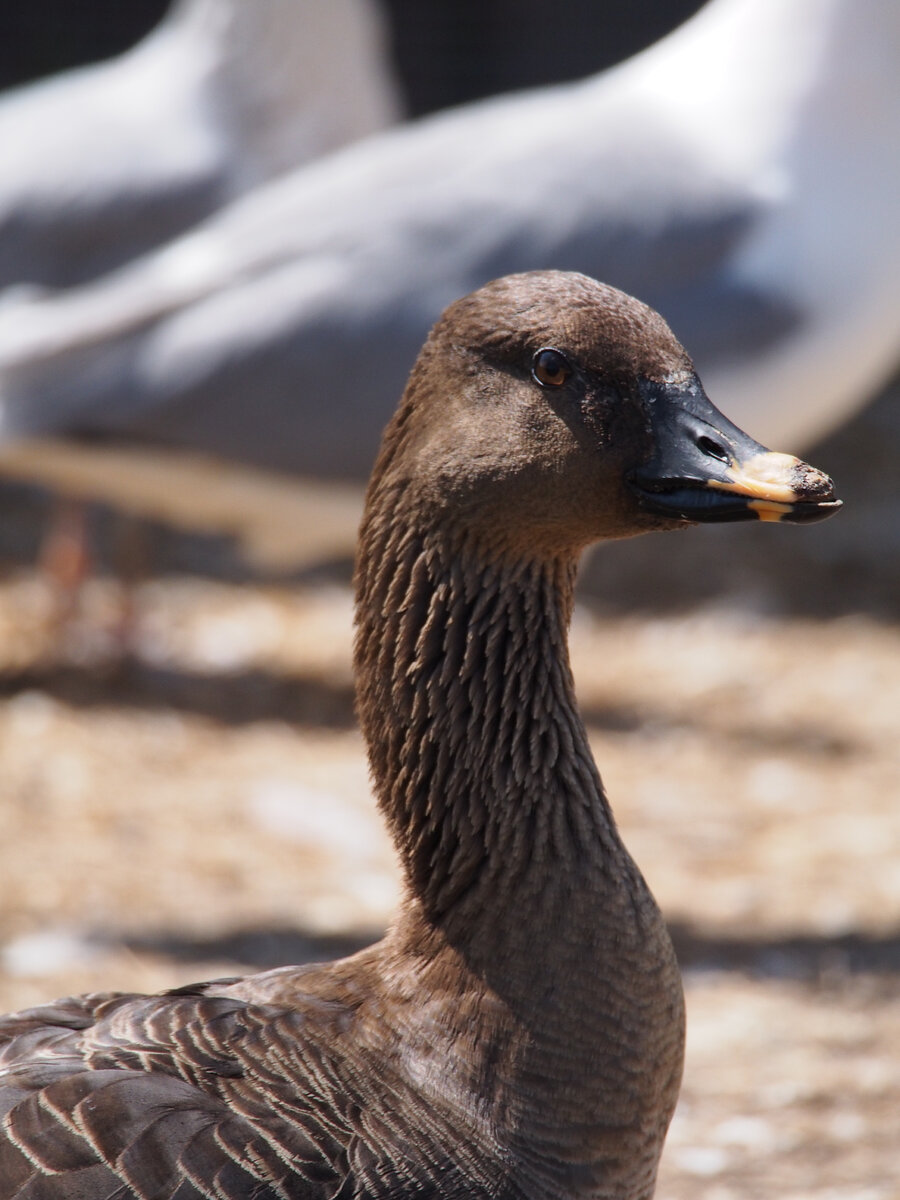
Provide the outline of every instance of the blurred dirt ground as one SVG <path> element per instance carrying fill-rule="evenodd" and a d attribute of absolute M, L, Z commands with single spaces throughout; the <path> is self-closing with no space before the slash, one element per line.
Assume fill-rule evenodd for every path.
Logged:
<path fill-rule="evenodd" d="M 685 971 L 690 1036 L 684 1089 L 664 1158 L 659 1195 L 670 1200 L 892 1200 L 900 1195 L 900 595 L 899 396 L 896 389 L 809 457 L 836 477 L 848 511 L 819 529 L 705 529 L 603 549 L 588 565 L 571 641 L 580 701 L 623 834 L 667 914 Z M 344 953 L 380 934 L 397 896 L 393 857 L 370 798 L 363 747 L 352 717 L 350 578 L 346 564 L 278 580 L 251 576 L 224 545 L 155 532 L 154 572 L 135 590 L 134 660 L 118 665 L 112 651 L 120 587 L 107 573 L 89 584 L 62 643 L 53 640 L 51 595 L 30 561 L 48 505 L 41 493 L 11 487 L 0 493 L 0 548 L 7 558 L 0 585 L 0 1002 L 8 1010 L 76 990 L 162 988 L 200 978 Z"/>

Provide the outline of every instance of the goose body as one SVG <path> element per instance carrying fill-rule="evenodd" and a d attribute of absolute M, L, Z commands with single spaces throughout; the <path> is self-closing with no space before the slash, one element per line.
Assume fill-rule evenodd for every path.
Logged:
<path fill-rule="evenodd" d="M 427 340 L 384 440 L 368 491 L 356 573 L 358 706 L 378 802 L 397 846 L 406 886 L 402 907 L 384 940 L 350 959 L 206 984 L 157 996 L 87 995 L 9 1017 L 0 1024 L 0 1197 L 4 1200 L 291 1200 L 302 1197 L 573 1197 L 644 1200 L 652 1195 L 659 1156 L 678 1092 L 683 1054 L 683 1003 L 678 968 L 660 911 L 619 836 L 577 711 L 565 643 L 577 558 L 590 542 L 710 520 L 815 520 L 838 508 L 829 479 L 790 456 L 770 453 L 728 422 L 707 400 L 688 357 L 660 317 L 636 300 L 579 274 L 537 272 L 498 280 L 449 307 Z"/>

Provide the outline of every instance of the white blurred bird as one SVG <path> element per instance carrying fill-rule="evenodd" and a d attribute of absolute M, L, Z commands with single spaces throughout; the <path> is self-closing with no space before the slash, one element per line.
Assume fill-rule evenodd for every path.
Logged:
<path fill-rule="evenodd" d="M 693 355 L 710 394 L 727 414 L 769 444 L 798 450 L 860 407 L 888 375 L 900 356 L 900 7 L 892 0 L 714 0 L 672 35 L 622 65 L 580 84 L 550 87 L 474 104 L 376 136 L 254 191 L 171 245 L 86 288 L 7 308 L 0 334 L 0 434 L 5 439 L 84 432 L 149 439 L 263 468 L 316 477 L 361 479 L 425 330 L 448 301 L 500 273 L 550 266 L 584 271 L 635 294 L 661 311 Z M 296 542 L 305 523 L 294 514 L 283 532 L 284 555 L 303 554 Z M 37 450 L 17 452 L 20 470 L 34 470 Z M 272 541 L 278 516 L 273 510 L 266 532 Z"/>
<path fill-rule="evenodd" d="M 177 0 L 162 24 L 134 49 L 112 61 L 74 71 L 9 92 L 0 99 L 0 140 L 4 164 L 0 175 L 0 285 L 70 286 L 97 276 L 173 238 L 243 192 L 299 164 L 392 123 L 398 107 L 375 0 Z"/>

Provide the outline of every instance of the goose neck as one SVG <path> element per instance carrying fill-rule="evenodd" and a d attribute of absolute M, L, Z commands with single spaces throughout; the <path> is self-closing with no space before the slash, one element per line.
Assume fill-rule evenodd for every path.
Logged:
<path fill-rule="evenodd" d="M 540 904 L 550 881 L 627 873 L 634 869 L 618 838 L 575 701 L 566 640 L 576 565 L 572 558 L 510 562 L 452 535 L 401 527 L 394 522 L 365 526 L 357 575 L 357 626 L 356 658 L 359 710 L 378 798 L 394 837 L 411 891 L 430 919 L 446 923 L 456 914 L 468 924 L 486 912 L 494 922 L 504 901 L 521 916 L 522 903 Z"/>
<path fill-rule="evenodd" d="M 574 560 L 511 562 L 460 539 L 401 526 L 396 509 L 392 521 L 364 520 L 357 574 L 357 699 L 377 793 L 407 874 L 408 897 L 383 949 L 393 987 L 411 991 L 401 1022 L 425 1058 L 441 1057 L 441 1095 L 488 1094 L 488 1121 L 533 1186 L 530 1194 L 649 1197 L 660 1146 L 677 1095 L 683 1034 L 679 973 L 661 915 L 618 837 L 575 703 L 566 645 L 575 570 Z M 615 1104 L 624 1128 L 608 1126 L 610 1104 Z M 621 1183 L 621 1174 L 640 1175 L 640 1186 Z"/>

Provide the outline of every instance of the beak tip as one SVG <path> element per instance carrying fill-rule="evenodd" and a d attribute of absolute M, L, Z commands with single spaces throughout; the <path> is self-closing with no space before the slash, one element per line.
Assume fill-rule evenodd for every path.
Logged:
<path fill-rule="evenodd" d="M 799 499 L 803 501 L 811 501 L 841 504 L 836 495 L 833 481 L 828 475 L 806 463 L 798 460 L 792 473 L 791 484 Z"/>

